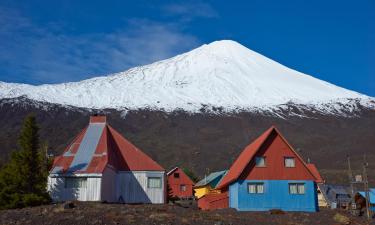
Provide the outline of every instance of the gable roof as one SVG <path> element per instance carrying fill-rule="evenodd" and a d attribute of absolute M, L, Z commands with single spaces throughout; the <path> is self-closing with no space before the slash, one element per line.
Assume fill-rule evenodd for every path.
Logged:
<path fill-rule="evenodd" d="M 239 177 L 261 147 L 274 131 L 279 136 L 280 136 L 290 149 L 302 163 L 304 167 L 308 170 L 311 176 L 315 178 L 314 174 L 310 170 L 307 166 L 304 161 L 296 152 L 276 128 L 277 127 L 273 126 L 267 130 L 250 144 L 247 146 L 245 148 L 237 158 L 230 168 L 228 172 L 218 185 L 217 188 L 221 189 L 227 186 L 239 178 Z"/>
<path fill-rule="evenodd" d="M 55 174 L 68 173 L 102 173 L 106 167 L 108 165 L 118 171 L 163 171 L 163 168 L 144 153 L 132 144 L 106 123 L 106 117 L 102 116 L 91 116 L 89 125 L 79 133 L 75 139 L 70 143 L 63 153 L 63 154 L 55 158 L 52 168 L 50 173 Z"/>
<path fill-rule="evenodd" d="M 375 204 L 375 188 L 370 188 L 369 190 L 370 204 Z M 363 191 L 359 191 L 361 192 L 357 192 L 363 197 L 366 198 L 366 193 Z"/>
<path fill-rule="evenodd" d="M 314 165 L 316 164 L 308 163 L 307 166 L 312 173 L 316 179 L 315 182 L 318 183 L 324 183 L 324 181 L 319 172 L 316 166 Z"/>
<path fill-rule="evenodd" d="M 167 173 L 166 175 L 168 176 L 180 167 L 175 167 L 168 172 Z"/>
<path fill-rule="evenodd" d="M 179 171 L 180 175 L 180 179 L 179 179 L 180 181 L 178 182 L 182 182 L 186 184 L 194 185 L 194 181 L 186 174 L 184 170 L 178 167 L 175 167 L 165 174 L 169 177 L 170 175 L 174 174 L 175 171 Z"/>
<path fill-rule="evenodd" d="M 211 173 L 206 177 L 202 179 L 195 184 L 195 187 L 198 187 L 205 186 L 212 183 L 214 180 L 220 177 L 221 177 L 219 181 L 217 183 L 213 184 L 213 188 L 215 188 L 220 182 L 223 178 L 227 172 L 229 170 L 222 170 L 224 171 L 220 171 Z"/>
<path fill-rule="evenodd" d="M 326 201 L 330 204 L 333 202 L 337 202 L 338 200 L 341 202 L 350 202 L 351 200 L 351 198 L 347 187 L 340 185 L 334 185 L 322 184 L 318 184 L 318 186 L 320 190 Z"/>

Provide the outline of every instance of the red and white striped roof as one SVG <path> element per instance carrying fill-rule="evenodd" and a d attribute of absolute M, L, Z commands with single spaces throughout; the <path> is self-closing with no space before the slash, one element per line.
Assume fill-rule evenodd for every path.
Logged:
<path fill-rule="evenodd" d="M 131 143 L 109 125 L 107 124 L 105 116 L 91 116 L 90 119 L 89 125 L 81 131 L 65 150 L 63 154 L 55 158 L 52 168 L 51 173 L 102 173 L 107 166 L 111 167 L 118 171 L 165 171 L 162 167 L 143 152 Z"/>

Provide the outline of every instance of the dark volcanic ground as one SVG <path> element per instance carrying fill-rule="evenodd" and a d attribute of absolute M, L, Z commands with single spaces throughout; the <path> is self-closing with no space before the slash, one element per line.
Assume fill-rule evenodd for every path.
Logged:
<path fill-rule="evenodd" d="M 24 224 L 41 225 L 84 225 L 95 224 L 100 225 L 104 224 L 108 225 L 117 224 L 154 225 L 158 224 L 169 225 L 175 224 L 208 225 L 243 225 L 247 224 L 262 225 L 307 225 L 320 224 L 325 225 L 348 224 L 367 224 L 367 220 L 364 216 L 360 217 L 351 216 L 347 211 L 324 209 L 316 213 L 307 213 L 299 212 L 280 214 L 271 214 L 268 212 L 238 212 L 233 209 L 228 209 L 209 211 L 202 211 L 191 208 L 185 208 L 174 205 L 134 205 L 112 204 L 90 203 L 75 203 L 76 207 L 71 209 L 64 209 L 63 205 L 52 205 L 14 210 L 6 210 L 0 211 L 0 225 Z M 374 224 L 374 219 L 372 219 L 370 224 Z"/>
<path fill-rule="evenodd" d="M 294 116 L 285 118 L 246 112 L 231 114 L 191 114 L 181 111 L 168 114 L 160 111 L 131 111 L 126 113 L 113 110 L 103 110 L 108 116 L 109 124 L 167 169 L 177 165 L 193 169 L 199 177 L 203 177 L 205 172 L 217 170 L 227 169 L 242 150 L 248 144 L 272 125 L 276 125 L 293 147 L 306 159 L 308 158 L 317 165 L 324 177 L 330 182 L 347 183 L 347 166 L 346 155 L 350 153 L 353 168 L 360 172 L 363 156 L 366 152 L 370 167 L 369 171 L 370 179 L 375 185 L 375 111 L 362 110 L 360 116 L 351 118 L 307 112 L 303 112 L 307 117 Z M 50 152 L 56 154 L 61 153 L 68 143 L 87 125 L 89 115 L 95 111 L 77 108 L 67 108 L 52 104 L 43 104 L 20 98 L 16 100 L 0 100 L 0 151 L 1 155 L 0 160 L 6 160 L 11 150 L 16 148 L 16 141 L 23 118 L 30 112 L 34 112 L 41 127 L 41 139 L 48 141 Z M 296 112 L 299 110 L 291 107 L 288 112 Z"/>

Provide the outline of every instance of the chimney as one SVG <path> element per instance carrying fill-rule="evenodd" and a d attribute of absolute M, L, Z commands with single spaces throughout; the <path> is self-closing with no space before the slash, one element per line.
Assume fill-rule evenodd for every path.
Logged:
<path fill-rule="evenodd" d="M 106 116 L 104 115 L 95 114 L 91 116 L 90 117 L 90 123 L 106 123 Z"/>

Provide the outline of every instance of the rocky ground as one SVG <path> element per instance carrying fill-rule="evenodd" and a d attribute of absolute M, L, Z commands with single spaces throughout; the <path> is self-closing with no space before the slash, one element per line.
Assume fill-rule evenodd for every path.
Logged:
<path fill-rule="evenodd" d="M 166 225 L 170 224 L 219 225 L 263 224 L 300 225 L 322 224 L 326 225 L 343 224 L 368 224 L 365 216 L 357 217 L 350 215 L 347 211 L 324 209 L 317 213 L 291 213 L 277 212 L 273 214 L 269 212 L 238 212 L 232 209 L 228 209 L 209 211 L 200 211 L 193 207 L 184 207 L 176 205 L 135 205 L 113 204 L 91 203 L 75 203 L 73 208 L 63 204 L 51 205 L 20 209 L 0 211 L 0 224 L 12 225 L 10 224 L 57 225 L 104 224 L 110 225 L 113 224 L 127 224 L 146 225 L 161 224 Z M 375 224 L 374 220 L 369 224 Z"/>

